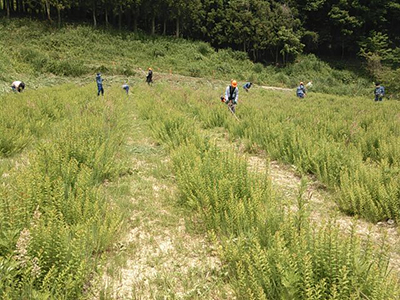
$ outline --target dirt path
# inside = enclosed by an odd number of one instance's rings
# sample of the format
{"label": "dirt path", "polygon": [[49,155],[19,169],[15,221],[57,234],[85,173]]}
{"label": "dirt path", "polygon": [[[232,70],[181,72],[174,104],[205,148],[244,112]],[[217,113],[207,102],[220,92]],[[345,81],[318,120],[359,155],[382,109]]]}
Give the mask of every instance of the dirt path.
{"label": "dirt path", "polygon": [[[310,212],[311,221],[317,226],[325,222],[330,219],[334,220],[343,232],[349,233],[353,228],[357,235],[363,239],[370,239],[372,243],[376,245],[376,248],[380,248],[384,240],[388,248],[387,252],[391,259],[390,264],[394,271],[400,274],[400,237],[398,229],[394,224],[390,225],[384,221],[377,224],[373,224],[363,220],[357,220],[340,212],[334,200],[334,194],[326,190],[323,185],[311,176],[307,176],[308,185],[305,194]],[[273,185],[277,191],[280,191],[285,198],[291,200],[295,203],[301,183],[301,177],[297,175],[294,167],[288,166],[272,160],[269,165],[269,170]],[[266,161],[265,157],[259,156],[248,156],[249,164],[253,170],[265,172],[266,168]]]}
{"label": "dirt path", "polygon": [[127,146],[131,159],[132,175],[117,184],[121,187],[129,188],[129,202],[133,213],[130,218],[128,231],[122,240],[116,244],[103,276],[96,285],[100,287],[94,294],[93,299],[227,299],[235,299],[233,291],[224,281],[225,273],[213,247],[205,238],[204,234],[198,233],[195,228],[189,228],[185,221],[185,212],[175,205],[177,196],[167,154],[147,136],[151,135],[145,123],[133,116],[132,134]]}
{"label": "dirt path", "polygon": [[[335,201],[335,194],[329,191],[319,182],[313,176],[307,176],[307,189],[304,195],[308,201],[308,207],[310,211],[310,219],[316,226],[333,219],[343,232],[351,233],[352,227],[358,236],[365,240],[369,239],[375,245],[377,249],[380,249],[384,240],[387,248],[386,254],[391,258],[390,266],[396,273],[400,274],[400,236],[398,228],[395,224],[389,224],[386,222],[382,222],[375,224],[346,215],[340,211]],[[285,201],[289,201],[289,205],[294,209],[301,183],[301,178],[296,171],[295,167],[283,164],[276,161],[270,161],[268,166],[270,175],[274,189]],[[228,135],[222,128],[210,130],[204,130],[204,134],[208,135],[221,149],[235,148],[236,151],[247,157],[250,169],[253,171],[265,173],[266,169],[267,158],[266,154],[261,151],[257,154],[246,154],[245,147],[238,141],[232,144],[229,140]]]}
{"label": "dirt path", "polygon": [[[225,86],[230,82],[226,80],[222,80],[211,78],[203,78],[177,74],[172,73],[168,73],[156,72],[154,76],[154,82],[161,81],[165,81],[174,84],[180,85],[183,83],[192,83],[196,84],[200,83],[203,84],[205,83],[211,86]],[[253,85],[252,89],[253,88],[260,88],[268,90],[272,90],[290,92],[294,92],[294,89],[280,87],[260,85]],[[139,68],[137,71],[139,76],[144,77],[147,73],[143,70]]]}

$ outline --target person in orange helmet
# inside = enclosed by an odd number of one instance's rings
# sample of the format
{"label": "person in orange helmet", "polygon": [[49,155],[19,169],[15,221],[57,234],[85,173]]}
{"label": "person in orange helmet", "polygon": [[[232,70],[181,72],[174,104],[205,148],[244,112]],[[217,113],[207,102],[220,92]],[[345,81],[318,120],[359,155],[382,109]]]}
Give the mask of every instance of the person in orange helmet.
{"label": "person in orange helmet", "polygon": [[153,72],[151,67],[148,68],[148,73],[146,77],[146,82],[150,85],[152,82],[153,84],[152,75],[153,77]]}
{"label": "person in orange helmet", "polygon": [[237,81],[235,80],[231,80],[231,84],[226,88],[225,95],[225,102],[228,106],[231,112],[234,113],[235,113],[236,106],[238,102],[239,93]]}

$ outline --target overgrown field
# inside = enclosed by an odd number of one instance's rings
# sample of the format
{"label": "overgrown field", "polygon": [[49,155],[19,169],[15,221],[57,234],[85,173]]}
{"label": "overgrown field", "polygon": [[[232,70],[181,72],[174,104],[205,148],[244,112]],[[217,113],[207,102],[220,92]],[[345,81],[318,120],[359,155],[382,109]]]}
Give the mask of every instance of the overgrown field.
{"label": "overgrown field", "polygon": [[[316,95],[300,102],[292,95],[260,91],[256,91],[242,96],[238,111],[241,122],[237,122],[218,99],[221,86],[213,89],[197,84],[190,88],[169,88],[163,84],[140,92],[139,109],[140,115],[151,122],[154,137],[169,149],[180,193],[179,203],[198,214],[212,241],[220,245],[219,254],[228,267],[230,278],[239,299],[396,299],[400,296],[398,280],[389,274],[384,245],[378,253],[368,243],[363,245],[353,233],[343,234],[328,220],[317,226],[311,226],[307,208],[307,201],[302,195],[304,187],[300,188],[296,207],[291,207],[278,200],[273,191],[267,169],[265,174],[250,172],[248,162],[241,156],[228,149],[220,149],[208,136],[206,129],[223,126],[230,132],[232,138],[240,137],[248,140],[248,151],[257,145],[267,151],[271,157],[297,164],[300,172],[314,172],[342,194],[341,205],[353,206],[352,198],[346,198],[345,194],[354,191],[346,189],[350,184],[364,187],[367,195],[369,186],[354,175],[366,168],[376,171],[368,176],[378,176],[390,172],[394,175],[398,170],[398,160],[385,161],[385,155],[378,146],[367,151],[371,136],[359,129],[357,138],[350,131],[356,121],[371,127],[369,115],[350,115],[353,110],[361,110],[373,115],[380,126],[385,123],[376,116],[385,116],[385,120],[396,122],[395,107],[385,103],[381,105],[366,104],[357,98],[351,105],[346,98],[335,98],[333,103],[330,96]],[[394,192],[392,201],[398,200],[398,176],[388,176],[385,182],[379,182],[378,190]],[[379,135],[378,141],[383,145],[398,141],[398,128],[387,125],[385,135]],[[371,212],[377,204],[372,201],[364,204]],[[347,155],[354,154],[357,149],[360,153],[351,160]],[[353,162],[348,167],[346,158]],[[314,158],[308,165],[307,158]],[[319,132],[324,131],[325,140]],[[327,113],[329,107],[332,114]]]}
{"label": "overgrown field", "polygon": [[61,29],[56,29],[38,21],[23,19],[10,20],[0,19],[0,88],[0,92],[8,90],[11,82],[17,79],[25,81],[28,88],[50,85],[64,77],[79,77],[100,71],[109,75],[143,75],[138,68],[146,70],[151,65],[156,72],[162,72],[209,78],[228,80],[232,78],[267,85],[294,87],[301,81],[314,81],[314,90],[334,94],[371,94],[374,87],[372,81],[362,77],[360,72],[335,69],[312,55],[300,57],[294,64],[284,68],[273,67],[251,62],[245,53],[231,50],[215,50],[204,42],[195,42],[167,37],[147,36],[126,31],[94,30],[91,26],[79,25],[68,25]]}
{"label": "overgrown field", "polygon": [[105,99],[96,97],[92,87],[77,88],[72,85],[65,85],[60,87],[4,96],[0,98],[2,107],[0,125],[0,299],[78,299],[87,288],[88,283],[99,264],[98,260],[120,232],[123,214],[115,203],[107,202],[102,183],[117,178],[125,168],[121,155],[121,145],[126,135],[126,99],[117,92]]}
{"label": "overgrown field", "polygon": [[360,215],[373,221],[389,218],[399,219],[399,102],[372,103],[363,99],[313,94],[301,101],[289,93],[252,89],[250,93],[241,93],[237,114],[241,121],[236,121],[219,98],[224,87],[204,84],[200,79],[184,86],[159,83],[151,87],[142,84],[133,86],[134,97],[126,98],[120,86],[107,89],[105,97],[96,97],[94,85],[79,87],[68,85],[0,97],[3,108],[0,125],[0,181],[0,297],[6,299],[81,299],[90,287],[90,280],[100,263],[99,259],[117,238],[128,218],[115,201],[107,201],[104,183],[118,178],[128,170],[120,150],[127,136],[128,112],[134,111],[149,122],[155,139],[169,151],[179,193],[178,204],[197,216],[199,230],[207,232],[211,242],[219,246],[219,255],[228,270],[228,279],[240,299],[399,299],[400,291],[397,275],[390,273],[389,261],[384,242],[380,248],[363,242],[353,233],[343,233],[329,220],[312,227],[302,185],[295,208],[275,195],[267,169],[263,175],[250,170],[247,160],[230,149],[222,149],[211,140],[209,132],[220,126],[229,133],[232,140],[240,139],[249,152],[263,150],[272,158],[296,165],[300,173],[312,173],[339,195],[339,205],[346,212]]}
{"label": "overgrown field", "polygon": [[[231,115],[226,113],[227,109],[218,99],[224,87],[200,87],[194,85],[190,88],[179,88],[167,92],[163,85],[154,91],[153,97],[159,99],[183,113],[185,117],[197,119],[203,128],[224,127],[230,134],[232,139],[241,138],[248,150],[263,149],[271,158],[295,165],[300,173],[313,174],[329,188],[338,192],[338,203],[341,209],[351,215],[359,215],[374,222],[391,218],[400,221],[400,104],[396,101],[392,102],[376,103],[364,99],[333,96],[321,94],[312,94],[301,102],[291,93],[274,92],[261,89],[254,89],[249,93],[242,92],[237,114],[241,121],[237,122]],[[177,100],[183,97],[184,101]]]}

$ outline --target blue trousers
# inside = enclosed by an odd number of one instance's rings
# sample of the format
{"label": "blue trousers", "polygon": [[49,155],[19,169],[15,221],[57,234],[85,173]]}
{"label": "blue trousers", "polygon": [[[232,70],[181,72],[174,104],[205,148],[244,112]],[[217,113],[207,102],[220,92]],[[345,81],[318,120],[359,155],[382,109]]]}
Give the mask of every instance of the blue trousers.
{"label": "blue trousers", "polygon": [[104,96],[104,90],[102,85],[98,85],[98,96],[99,96],[101,92],[102,96]]}

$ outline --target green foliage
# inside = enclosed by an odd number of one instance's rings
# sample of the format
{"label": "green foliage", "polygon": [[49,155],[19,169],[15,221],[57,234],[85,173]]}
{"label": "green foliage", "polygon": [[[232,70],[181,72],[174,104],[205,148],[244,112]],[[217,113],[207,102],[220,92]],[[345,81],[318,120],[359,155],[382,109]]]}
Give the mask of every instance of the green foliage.
{"label": "green foliage", "polygon": [[393,70],[385,67],[379,75],[378,80],[382,82],[382,85],[386,86],[385,87],[386,91],[388,91],[389,96],[393,96],[393,98],[398,99],[400,98],[400,83],[398,79],[400,75],[400,68]]}
{"label": "green foliage", "polygon": [[[70,61],[65,60],[59,61],[52,60],[47,66],[46,71],[53,74],[63,76],[69,76],[78,77],[84,74],[88,74],[88,70],[81,61],[78,60]],[[123,74],[122,71],[121,74]]]}
{"label": "green foliage", "polygon": [[76,88],[69,85],[35,92],[4,96],[1,100],[5,105],[6,120],[19,120],[8,125],[8,139],[17,141],[11,145],[8,152],[3,151],[3,155],[12,155],[20,151],[27,143],[18,142],[28,139],[32,146],[26,157],[27,162],[19,167],[11,167],[6,179],[0,188],[0,274],[1,278],[0,295],[1,299],[77,299],[81,297],[96,265],[96,260],[112,243],[121,226],[121,212],[107,200],[99,185],[108,180],[112,180],[120,174],[121,166],[116,156],[125,134],[125,101],[116,99],[103,103],[87,88]]}
{"label": "green foliage", "polygon": [[[156,74],[160,72],[186,75],[196,77],[215,78],[229,80],[233,78],[252,82],[258,84],[294,87],[301,81],[314,81],[314,91],[319,91],[336,94],[368,94],[370,82],[353,72],[336,70],[313,55],[299,56],[297,60],[283,68],[275,67],[266,67],[260,63],[254,63],[250,61],[246,52],[227,49],[214,50],[210,45],[203,42],[193,42],[165,37],[146,36],[125,31],[117,32],[112,30],[104,31],[81,25],[64,27],[58,30],[50,28],[43,23],[26,19],[0,22],[0,33],[3,37],[0,42],[0,82],[3,86],[3,90],[8,90],[12,80],[19,79],[24,81],[28,88],[45,84],[38,76],[50,77],[50,75],[79,77],[86,74],[93,74],[98,71],[107,74],[130,76],[140,74],[138,68],[147,69],[150,65]],[[289,48],[284,54],[288,59],[292,52]],[[19,39],[13,39],[16,34]]]}
{"label": "green foliage", "polygon": [[[189,1],[153,0],[149,1],[135,0],[92,0],[83,2],[68,0],[4,0],[0,5],[5,15],[27,15],[33,17],[44,16],[52,27],[56,27],[53,21],[57,13],[57,26],[61,28],[62,18],[79,19],[86,22],[93,22],[93,27],[103,26],[107,28],[114,27],[120,31],[124,28],[132,28],[135,33],[139,32],[138,26],[145,32],[149,32],[153,36],[157,33],[165,35],[183,36],[193,39],[201,39],[216,46],[242,50],[258,61],[279,61],[285,63],[302,53],[305,44],[306,50],[330,55],[347,54],[355,55],[359,50],[359,43],[365,39],[373,29],[379,30],[386,35],[391,44],[390,49],[399,41],[399,34],[397,23],[400,12],[400,6],[397,0],[372,0],[368,2],[357,0],[301,0],[293,1],[263,0],[232,0],[228,1],[194,0]],[[155,51],[155,56],[163,55],[162,51]]]}
{"label": "green foliage", "polygon": [[[396,278],[388,273],[388,261],[368,243],[364,245],[352,233],[346,237],[340,233],[340,229],[331,222],[311,227],[307,207],[307,200],[302,196],[306,187],[304,181],[299,189],[298,203],[296,207],[287,206],[274,195],[268,173],[253,173],[246,160],[231,151],[222,151],[205,139],[200,130],[198,118],[207,125],[214,110],[222,109],[205,97],[199,90],[191,93],[187,90],[174,89],[170,91],[158,86],[156,91],[145,90],[140,100],[140,114],[152,124],[154,136],[170,150],[176,178],[180,193],[180,204],[196,212],[215,243],[219,243],[219,255],[226,264],[238,298],[245,299],[397,299],[400,291]],[[281,126],[288,126],[287,138],[300,142],[300,127],[289,127],[283,114],[267,114],[258,106],[258,114],[249,103],[240,115],[242,122],[237,124],[225,109],[225,123],[230,132],[245,131],[248,138],[252,138],[252,130],[269,139],[270,135],[280,136],[279,132],[267,132],[252,126],[252,120],[260,126],[262,122],[271,127],[270,118],[281,118]],[[292,158],[298,157],[301,162],[302,151],[307,152],[304,145],[313,141],[304,141],[303,145],[286,144],[297,149]],[[340,139],[343,132],[336,130],[330,133]],[[338,151],[336,155],[342,154],[337,164],[347,157]],[[333,154],[333,165],[326,166],[328,170],[335,165],[335,159]],[[292,116],[294,124],[301,121]],[[163,92],[162,100],[155,97]],[[317,134],[317,129],[314,134],[307,133],[309,137]],[[275,104],[275,110],[281,104]],[[315,120],[315,114],[309,117]],[[324,123],[325,130],[330,130]],[[190,127],[192,134],[187,134]],[[290,132],[297,136],[290,137]],[[147,109],[152,106],[153,112]]]}
{"label": "green foliage", "polygon": [[[176,99],[183,96],[176,91],[169,96],[160,89],[163,99],[162,103],[166,103],[178,109],[194,119],[200,119],[204,128],[225,127],[233,138],[241,138],[247,140],[252,145],[257,145],[268,153],[270,157],[296,166],[299,172],[315,174],[319,180],[332,189],[338,191],[338,204],[341,209],[351,215],[359,215],[374,222],[390,218],[400,221],[399,205],[400,185],[400,154],[399,150],[400,136],[397,112],[400,104],[396,101],[388,101],[378,108],[372,99],[330,96],[319,94],[310,94],[306,100],[300,103],[296,101],[294,95],[287,95],[280,92],[270,92],[263,90],[253,90],[250,97],[246,94],[241,94],[238,113],[241,123],[234,122],[218,99],[219,93],[216,91],[211,93],[198,90],[185,90],[185,104],[176,103]],[[181,117],[177,117],[178,123],[182,123]],[[190,137],[188,133],[182,134],[186,138]],[[176,128],[180,127],[174,123]]]}

